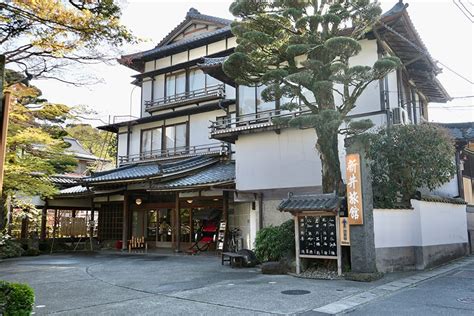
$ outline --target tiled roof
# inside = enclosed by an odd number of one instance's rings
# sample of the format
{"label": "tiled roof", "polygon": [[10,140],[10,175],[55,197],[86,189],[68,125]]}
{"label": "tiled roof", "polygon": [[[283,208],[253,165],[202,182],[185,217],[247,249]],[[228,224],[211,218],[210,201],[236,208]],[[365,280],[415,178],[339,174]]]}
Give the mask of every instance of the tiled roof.
{"label": "tiled roof", "polygon": [[439,124],[439,125],[448,129],[453,137],[457,140],[472,141],[474,140],[474,122],[466,122],[462,123],[443,123]]}
{"label": "tiled roof", "polygon": [[277,208],[281,211],[290,212],[313,211],[332,211],[336,210],[339,206],[339,199],[336,195],[332,194],[313,194],[309,195],[292,195],[287,199],[283,200]]}
{"label": "tiled roof", "polygon": [[418,198],[419,200],[427,202],[450,203],[448,204],[458,204],[462,205],[463,204],[467,204],[465,201],[459,198],[455,198],[445,197],[434,195],[421,195],[421,198]]}
{"label": "tiled roof", "polygon": [[160,47],[166,44],[175,36],[179,33],[182,28],[192,20],[196,20],[208,22],[215,24],[226,25],[230,25],[232,21],[227,19],[202,14],[194,8],[190,8],[187,14],[185,19],[171,31],[158,43],[156,47]]}
{"label": "tiled roof", "polygon": [[53,176],[49,176],[48,178],[51,182],[55,184],[66,185],[73,185],[78,183],[82,178],[82,177],[67,176],[61,175],[51,175]]}
{"label": "tiled roof", "polygon": [[192,175],[187,175],[181,178],[162,183],[156,185],[151,189],[158,189],[156,190],[167,189],[176,189],[184,187],[192,187],[204,185],[219,184],[231,182],[235,179],[235,163],[219,163],[206,168],[199,171]]}
{"label": "tiled roof", "polygon": [[127,180],[139,180],[148,178],[163,177],[182,172],[185,172],[209,165],[218,161],[214,158],[204,156],[200,156],[173,162],[161,163],[155,162],[151,163],[135,164],[129,165],[106,171],[97,173],[84,179],[84,183],[93,183],[116,182]]}
{"label": "tiled roof", "polygon": [[79,185],[77,186],[76,186],[60,190],[59,195],[63,196],[66,195],[71,195],[86,194],[90,192],[87,188],[80,185]]}
{"label": "tiled roof", "polygon": [[198,66],[203,68],[206,67],[217,67],[222,66],[224,62],[228,59],[228,56],[223,56],[225,57],[218,57],[210,58],[204,57],[202,63],[198,63]]}

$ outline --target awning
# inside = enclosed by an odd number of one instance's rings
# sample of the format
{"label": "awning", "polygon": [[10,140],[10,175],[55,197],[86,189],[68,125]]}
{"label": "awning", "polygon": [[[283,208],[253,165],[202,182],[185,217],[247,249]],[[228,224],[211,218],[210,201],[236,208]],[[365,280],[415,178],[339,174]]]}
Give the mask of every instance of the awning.
{"label": "awning", "polygon": [[283,200],[278,207],[278,210],[285,212],[298,213],[302,212],[317,211],[325,212],[329,211],[334,212],[338,210],[340,203],[340,199],[334,194],[310,194],[308,195],[291,195],[286,199]]}

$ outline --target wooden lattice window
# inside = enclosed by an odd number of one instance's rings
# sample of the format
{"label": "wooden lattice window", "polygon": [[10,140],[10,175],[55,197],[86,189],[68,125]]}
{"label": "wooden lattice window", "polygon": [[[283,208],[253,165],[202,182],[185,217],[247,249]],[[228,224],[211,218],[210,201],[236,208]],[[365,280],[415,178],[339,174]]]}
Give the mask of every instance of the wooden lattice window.
{"label": "wooden lattice window", "polygon": [[98,229],[98,237],[100,241],[109,240],[122,240],[123,218],[123,203],[112,203],[102,206],[99,212]]}

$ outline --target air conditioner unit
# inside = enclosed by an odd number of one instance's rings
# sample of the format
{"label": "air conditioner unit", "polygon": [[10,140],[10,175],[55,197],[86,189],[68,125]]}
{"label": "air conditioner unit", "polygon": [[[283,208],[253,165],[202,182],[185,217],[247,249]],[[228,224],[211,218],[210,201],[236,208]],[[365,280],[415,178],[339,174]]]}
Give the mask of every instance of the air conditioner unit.
{"label": "air conditioner unit", "polygon": [[398,107],[391,110],[392,116],[392,124],[395,125],[405,125],[410,123],[408,112],[403,108]]}

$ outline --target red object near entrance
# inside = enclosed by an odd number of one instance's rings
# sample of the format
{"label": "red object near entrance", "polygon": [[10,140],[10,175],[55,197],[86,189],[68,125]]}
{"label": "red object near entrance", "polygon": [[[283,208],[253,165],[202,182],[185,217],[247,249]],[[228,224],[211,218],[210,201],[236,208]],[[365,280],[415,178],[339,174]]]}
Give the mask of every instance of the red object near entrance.
{"label": "red object near entrance", "polygon": [[115,244],[115,248],[118,250],[121,250],[123,245],[123,241],[121,240],[117,240]]}

